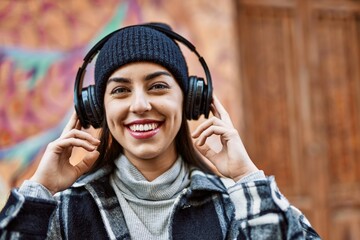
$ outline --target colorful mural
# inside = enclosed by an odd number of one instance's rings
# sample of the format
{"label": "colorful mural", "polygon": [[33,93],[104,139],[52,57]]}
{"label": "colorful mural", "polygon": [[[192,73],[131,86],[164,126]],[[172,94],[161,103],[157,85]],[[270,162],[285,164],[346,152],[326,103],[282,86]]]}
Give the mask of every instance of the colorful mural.
{"label": "colorful mural", "polygon": [[[231,43],[231,35],[232,9],[230,1],[215,1],[211,3],[205,0],[197,1],[163,1],[159,0],[147,1],[125,0],[121,1],[113,0],[104,1],[98,0],[65,1],[39,0],[18,1],[4,0],[0,2],[0,87],[1,91],[0,98],[0,208],[2,207],[11,188],[19,185],[27,177],[31,176],[47,144],[59,136],[63,127],[73,110],[73,87],[75,75],[83,57],[92,45],[103,36],[120,27],[141,22],[154,21],[163,21],[168,23],[194,43],[202,43],[201,52],[207,52],[207,61],[210,68],[218,64],[222,67],[212,71],[213,79],[220,75],[222,80],[234,81],[234,76],[230,70],[235,64],[234,50],[228,49]],[[189,63],[191,71],[202,74],[201,67],[195,58],[190,57]],[[225,85],[220,85],[219,80],[214,82],[215,87],[221,92],[235,91]],[[90,66],[85,81],[90,84],[92,66]],[[209,39],[210,33],[215,33],[213,37]]]}
{"label": "colorful mural", "polygon": [[71,0],[60,3],[53,1],[29,1],[25,2],[4,1],[0,3],[0,20],[2,24],[0,32],[0,84],[2,91],[0,98],[0,187],[1,205],[10,188],[17,185],[19,180],[27,173],[40,157],[44,149],[49,142],[58,137],[72,110],[74,77],[85,53],[94,42],[103,35],[121,26],[128,10],[129,5],[127,2],[107,1],[106,5],[100,1],[83,1],[77,7]]}

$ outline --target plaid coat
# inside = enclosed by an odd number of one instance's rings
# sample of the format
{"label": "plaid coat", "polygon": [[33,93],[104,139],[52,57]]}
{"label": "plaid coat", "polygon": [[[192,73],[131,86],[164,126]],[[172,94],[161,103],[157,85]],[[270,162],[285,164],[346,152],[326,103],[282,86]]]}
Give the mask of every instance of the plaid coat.
{"label": "plaid coat", "polygon": [[[191,172],[191,184],[178,197],[172,212],[169,230],[170,239],[295,239],[320,239],[304,216],[283,197],[277,188],[274,178],[244,183],[238,183],[227,188],[218,177],[195,170]],[[70,188],[55,195],[57,200],[42,199],[22,196],[17,189],[13,189],[7,202],[0,214],[0,239],[66,239],[131,239],[120,205],[114,191],[110,185],[109,178],[112,169],[108,166],[81,179]]]}

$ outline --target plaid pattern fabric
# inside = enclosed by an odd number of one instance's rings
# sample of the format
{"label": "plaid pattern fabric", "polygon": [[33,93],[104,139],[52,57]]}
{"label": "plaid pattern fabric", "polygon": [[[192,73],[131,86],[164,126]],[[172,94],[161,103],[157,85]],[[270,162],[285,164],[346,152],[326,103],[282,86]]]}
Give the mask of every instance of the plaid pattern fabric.
{"label": "plaid pattern fabric", "polygon": [[[300,211],[291,205],[279,191],[274,178],[243,183],[238,183],[226,188],[223,183],[218,177],[195,170],[191,172],[191,183],[177,199],[171,217],[171,224],[169,228],[171,239],[321,239]],[[109,175],[112,170],[108,165],[93,174],[84,177],[67,190],[56,195],[56,200],[48,200],[25,197],[18,193],[16,189],[13,190],[6,205],[0,214],[0,239],[46,239],[80,239],[130,239],[130,235],[120,206],[114,192],[109,183]]]}

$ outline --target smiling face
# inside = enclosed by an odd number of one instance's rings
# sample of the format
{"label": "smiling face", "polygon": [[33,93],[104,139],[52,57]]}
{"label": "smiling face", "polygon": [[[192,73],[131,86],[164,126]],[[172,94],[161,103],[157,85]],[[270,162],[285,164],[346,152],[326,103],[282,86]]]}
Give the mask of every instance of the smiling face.
{"label": "smiling face", "polygon": [[139,63],[131,63],[121,67],[110,76],[105,90],[104,101],[106,120],[111,133],[114,137],[124,149],[124,153],[130,161],[157,160],[175,161],[177,157],[175,142],[175,138],[179,130],[182,121],[183,93],[180,87],[169,71],[160,65],[146,62]]}

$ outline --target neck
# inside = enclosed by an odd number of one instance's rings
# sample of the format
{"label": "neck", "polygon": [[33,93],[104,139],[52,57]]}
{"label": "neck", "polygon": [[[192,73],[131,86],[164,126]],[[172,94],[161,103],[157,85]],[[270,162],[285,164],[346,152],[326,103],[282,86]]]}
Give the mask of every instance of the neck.
{"label": "neck", "polygon": [[129,153],[130,152],[125,151],[124,154],[128,159],[142,174],[148,181],[152,181],[154,180],[168,170],[174,164],[178,157],[175,148],[164,154],[160,155],[153,158],[140,158],[136,157]]}

